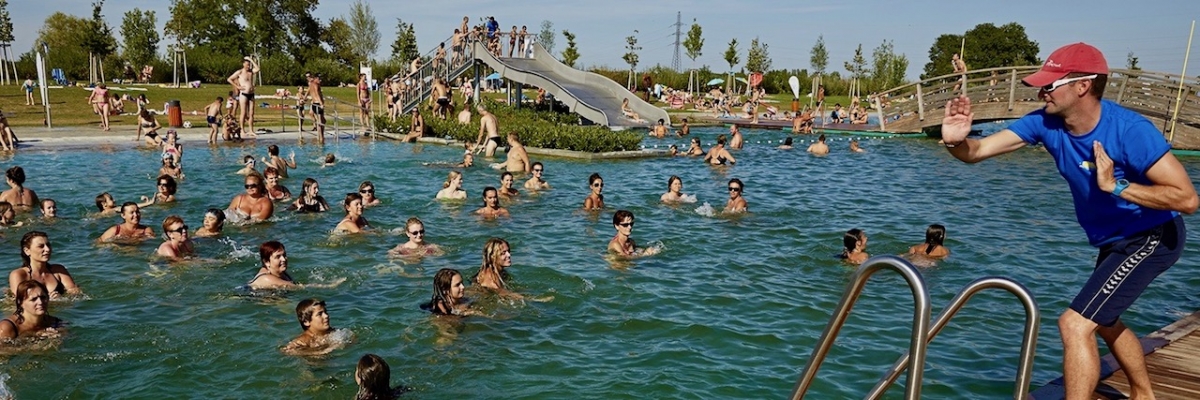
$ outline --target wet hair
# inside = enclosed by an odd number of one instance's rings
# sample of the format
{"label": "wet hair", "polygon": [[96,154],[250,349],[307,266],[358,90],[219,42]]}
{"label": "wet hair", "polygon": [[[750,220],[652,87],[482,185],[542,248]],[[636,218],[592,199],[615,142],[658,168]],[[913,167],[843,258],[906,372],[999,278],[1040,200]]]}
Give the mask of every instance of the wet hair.
{"label": "wet hair", "polygon": [[420,224],[424,227],[423,221],[421,220],[417,217],[411,217],[405,222],[404,226],[406,230],[408,226],[415,224]]}
{"label": "wet hair", "polygon": [[95,203],[100,212],[105,210],[104,205],[106,199],[112,198],[111,194],[107,192],[103,192],[95,197]]}
{"label": "wet hair", "polygon": [[435,275],[433,281],[433,293],[430,302],[421,308],[426,308],[431,312],[436,314],[445,315],[451,314],[456,301],[450,294],[453,282],[453,278],[462,276],[458,270],[449,268],[441,268]]}
{"label": "wet hair", "polygon": [[268,146],[268,151],[269,155],[276,156],[278,156],[279,152],[279,147],[273,144]]}
{"label": "wet hair", "polygon": [[597,173],[594,173],[589,176],[588,180],[588,184],[590,185],[594,183],[598,180],[602,180],[601,176]]}
{"label": "wet hair", "polygon": [[861,229],[853,228],[846,232],[843,237],[843,250],[842,257],[845,258],[856,248],[858,243],[863,237],[864,233]]}
{"label": "wet hair", "polygon": [[184,223],[183,219],[177,215],[170,215],[163,220],[162,227],[164,236],[166,235],[169,226],[179,222],[180,224]]}
{"label": "wet hair", "polygon": [[344,207],[348,209],[353,201],[357,200],[361,202],[363,199],[362,195],[356,192],[346,193],[346,195],[343,203]]}
{"label": "wet hair", "polygon": [[501,238],[491,237],[485,244],[483,251],[483,259],[480,269],[472,279],[472,281],[478,281],[478,277],[485,271],[489,271],[498,277],[499,287],[505,287],[504,281],[507,277],[507,272],[502,269],[495,261],[501,256],[501,246],[511,249],[508,242]]}
{"label": "wet hair", "polygon": [[209,208],[205,213],[205,215],[212,215],[216,218],[217,222],[217,228],[221,230],[226,219],[226,216],[223,210],[215,208]]}
{"label": "wet hair", "polygon": [[6,201],[0,201],[0,217],[1,217],[5,214],[9,213],[11,211],[15,213],[14,206],[13,208],[12,204]]}
{"label": "wet hair", "polygon": [[304,180],[302,186],[302,192],[303,192],[301,196],[308,196],[308,189],[313,186],[318,185],[318,181],[310,177]]}
{"label": "wet hair", "polygon": [[31,266],[30,257],[24,250],[28,249],[32,244],[33,239],[40,237],[46,238],[48,244],[50,242],[46,233],[41,231],[30,231],[23,235],[20,241],[20,246],[19,253],[22,259],[22,268],[27,268]]}
{"label": "wet hair", "polygon": [[510,131],[508,134],[508,139],[514,141],[519,142],[519,135],[518,133],[514,131]]}
{"label": "wet hair", "polygon": [[135,210],[140,208],[136,202],[129,201],[122,203],[122,204],[119,210],[120,213],[123,214],[127,208],[132,206]]}
{"label": "wet hair", "polygon": [[732,184],[736,183],[741,190],[742,193],[746,192],[745,191],[745,186],[743,182],[739,179],[737,178],[732,178],[728,183],[728,184]]}
{"label": "wet hair", "polygon": [[619,210],[613,214],[613,224],[615,225],[619,224],[627,218],[633,221],[634,217],[633,213],[627,210]]}
{"label": "wet hair", "polygon": [[6,170],[6,177],[11,180],[19,186],[24,184],[26,177],[25,173],[22,167],[18,166],[14,166]]}
{"label": "wet hair", "polygon": [[333,153],[329,153],[325,156],[324,161],[325,164],[330,164],[336,162],[336,157]]}
{"label": "wet hair", "polygon": [[668,178],[668,189],[669,189],[673,182],[678,181],[682,184],[682,182],[681,178],[676,175],[673,175]]}
{"label": "wet hair", "polygon": [[818,141],[821,142],[825,142],[826,140],[826,138],[824,134],[822,134],[818,137]]}
{"label": "wet hair", "polygon": [[463,175],[459,172],[453,170],[449,172],[447,177],[443,184],[443,188],[449,188],[451,184],[451,183],[456,177],[460,177]]}
{"label": "wet hair", "polygon": [[262,243],[260,246],[259,252],[260,254],[260,259],[262,262],[262,266],[265,267],[269,259],[273,254],[277,252],[285,249],[284,245],[278,241],[273,240]]}
{"label": "wet hair", "polygon": [[390,385],[390,369],[387,363],[380,357],[374,354],[365,354],[358,362],[355,373],[356,380],[359,382],[359,388],[354,400],[389,400],[395,398],[395,391]]}
{"label": "wet hair", "polygon": [[717,143],[720,145],[725,145],[727,140],[725,135],[723,134],[722,134],[717,137]]}
{"label": "wet hair", "polygon": [[700,139],[698,137],[694,137],[690,140],[694,143],[698,145],[700,144]]}
{"label": "wet hair", "polygon": [[542,166],[544,170],[544,165],[540,162],[533,162],[530,166],[530,168],[531,170],[537,167]]}
{"label": "wet hair", "polygon": [[791,137],[787,137],[784,141],[784,145],[786,145],[790,146],[793,144],[793,140]]}
{"label": "wet hair", "polygon": [[162,175],[157,178],[156,183],[165,181],[166,183],[167,192],[170,196],[176,194],[177,188],[177,183],[174,178],[168,175]]}
{"label": "wet hair", "polygon": [[488,191],[489,192],[494,192],[498,195],[498,191],[495,187],[489,186],[488,186],[483,189],[482,194],[482,195],[484,199],[484,205],[485,207],[487,205],[486,200]]}
{"label": "wet hair", "polygon": [[945,238],[945,226],[938,224],[930,224],[926,231],[925,240],[926,247],[925,254],[929,254],[938,246],[942,246]]}
{"label": "wet hair", "polygon": [[364,181],[360,184],[358,188],[360,191],[365,189],[368,188],[372,188],[372,190],[375,186],[371,181],[367,180],[368,181]]}
{"label": "wet hair", "polygon": [[327,308],[324,301],[314,298],[309,298],[300,301],[295,309],[298,322],[303,330],[308,330],[308,325],[311,321],[317,307]]}
{"label": "wet hair", "polygon": [[513,177],[513,174],[510,172],[506,171],[501,174],[501,180],[502,180],[507,177]]}
{"label": "wet hair", "polygon": [[40,202],[41,209],[45,209],[47,203],[52,203],[56,205],[56,201],[54,199],[50,198],[42,198]]}
{"label": "wet hair", "polygon": [[246,164],[255,160],[254,156],[250,155],[245,155],[243,158],[243,164]]}
{"label": "wet hair", "polygon": [[[15,291],[14,302],[15,300],[15,318],[18,326],[24,322],[22,303],[29,298],[29,292],[31,289],[38,288],[42,290],[44,296],[48,297],[49,291],[43,283],[32,279],[29,279],[19,283]],[[48,300],[46,305],[48,310],[49,305]]]}
{"label": "wet hair", "polygon": [[273,175],[278,176],[279,172],[277,168],[273,167],[268,167],[263,171],[264,178],[269,175]]}

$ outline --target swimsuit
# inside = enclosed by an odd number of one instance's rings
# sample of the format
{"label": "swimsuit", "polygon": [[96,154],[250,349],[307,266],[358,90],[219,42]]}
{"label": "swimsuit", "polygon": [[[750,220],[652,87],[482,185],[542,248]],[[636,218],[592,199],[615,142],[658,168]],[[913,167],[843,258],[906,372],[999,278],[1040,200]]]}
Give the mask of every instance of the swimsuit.
{"label": "swimsuit", "polygon": [[319,103],[314,103],[310,105],[310,107],[312,112],[317,115],[324,115],[324,111],[323,104]]}
{"label": "swimsuit", "polygon": [[445,97],[439,97],[436,101],[438,105],[443,106],[443,107],[447,106],[451,103],[450,102],[449,98]]}
{"label": "swimsuit", "polygon": [[214,125],[218,124],[218,121],[216,116],[210,115],[206,117],[207,124]]}
{"label": "swimsuit", "polygon": [[495,142],[498,147],[499,147],[503,146],[503,142],[501,140],[499,136],[492,136],[494,137],[489,137],[488,140]]}
{"label": "swimsuit", "polygon": [[239,94],[248,101],[253,101],[255,96],[254,93],[250,92],[244,92]]}
{"label": "swimsuit", "polygon": [[[51,276],[54,280],[56,284],[51,291],[60,295],[65,294],[66,291],[65,287],[61,284],[61,280],[58,278],[57,274],[51,273]],[[26,266],[25,269],[27,270],[30,277],[29,279],[32,279],[33,272],[31,266]],[[44,284],[49,290],[50,284]]]}
{"label": "swimsuit", "polygon": [[316,196],[311,200],[314,201],[310,204],[303,201],[303,199],[297,204],[295,211],[302,213],[309,213],[320,212],[324,211],[322,208],[323,204],[326,211],[328,208],[324,199],[320,196]]}

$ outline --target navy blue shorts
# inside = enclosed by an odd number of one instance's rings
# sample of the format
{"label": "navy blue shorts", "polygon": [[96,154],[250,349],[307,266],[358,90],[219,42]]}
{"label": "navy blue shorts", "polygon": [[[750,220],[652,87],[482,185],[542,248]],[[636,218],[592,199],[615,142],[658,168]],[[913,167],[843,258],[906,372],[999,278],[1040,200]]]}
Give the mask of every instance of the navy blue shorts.
{"label": "navy blue shorts", "polygon": [[1094,271],[1083,288],[1071,303],[1070,308],[1099,325],[1107,327],[1114,325],[1125,310],[1129,308],[1155,278],[1176,263],[1183,252],[1186,239],[1186,231],[1182,217],[1177,217],[1157,227],[1101,247]]}

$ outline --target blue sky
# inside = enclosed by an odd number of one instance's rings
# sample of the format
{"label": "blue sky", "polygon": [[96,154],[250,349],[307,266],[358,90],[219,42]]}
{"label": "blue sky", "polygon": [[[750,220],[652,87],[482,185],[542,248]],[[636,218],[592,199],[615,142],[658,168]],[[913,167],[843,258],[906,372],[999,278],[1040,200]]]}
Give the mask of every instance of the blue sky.
{"label": "blue sky", "polygon": [[[722,55],[730,39],[737,37],[743,60],[750,41],[757,36],[768,45],[774,68],[810,68],[810,51],[818,36],[823,34],[829,53],[829,70],[843,71],[842,65],[852,57],[856,46],[861,43],[869,60],[870,51],[884,40],[894,40],[895,50],[911,60],[907,76],[915,80],[928,60],[928,50],[937,36],[947,33],[962,33],[980,23],[1021,23],[1032,40],[1040,44],[1042,59],[1061,45],[1083,40],[1103,50],[1111,68],[1124,68],[1127,53],[1134,52],[1142,69],[1179,74],[1182,70],[1191,20],[1200,19],[1200,1],[1192,0],[1130,2],[1110,0],[1078,2],[1026,1],[853,1],[831,2],[794,0],[788,1],[649,1],[627,0],[578,1],[517,0],[441,1],[395,1],[365,0],[372,6],[382,37],[378,57],[389,57],[397,18],[413,23],[423,52],[449,36],[465,14],[475,21],[481,16],[494,15],[502,27],[526,25],[536,33],[542,20],[552,21],[557,32],[566,29],[576,33],[581,65],[624,68],[625,38],[637,30],[641,47],[639,68],[656,64],[671,65],[677,11],[683,13],[684,33],[694,18],[704,29],[705,46],[695,65],[708,65],[716,71],[728,69]],[[90,18],[91,0],[9,0],[9,8],[15,27],[14,53],[28,52],[45,18],[56,10]],[[134,8],[157,11],[160,27],[169,17],[169,0],[107,0],[104,13],[114,30],[118,30],[123,13]],[[354,0],[321,0],[314,15],[325,21],[346,13]],[[1200,39],[1193,41],[1189,76],[1200,75]],[[556,53],[566,46],[561,34],[556,37]],[[692,63],[680,50],[684,68]]]}

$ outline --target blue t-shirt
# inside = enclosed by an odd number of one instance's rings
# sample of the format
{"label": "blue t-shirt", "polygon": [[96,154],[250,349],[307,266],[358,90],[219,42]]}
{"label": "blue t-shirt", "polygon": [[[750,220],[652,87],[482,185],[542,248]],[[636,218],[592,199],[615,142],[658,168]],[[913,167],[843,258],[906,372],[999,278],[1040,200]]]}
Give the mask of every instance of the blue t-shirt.
{"label": "blue t-shirt", "polygon": [[1158,210],[1132,203],[1101,190],[1096,183],[1093,141],[1099,141],[1114,163],[1114,175],[1116,179],[1126,179],[1130,182],[1146,185],[1152,184],[1146,177],[1146,172],[1171,149],[1162,133],[1142,116],[1108,100],[1102,100],[1100,120],[1092,132],[1082,135],[1074,135],[1066,130],[1061,117],[1047,115],[1043,108],[1030,113],[1007,127],[1029,144],[1042,143],[1056,162],[1057,168],[1068,183],[1073,197],[1077,220],[1086,233],[1090,244],[1098,247],[1163,224],[1178,215],[1176,211]]}
{"label": "blue t-shirt", "polygon": [[487,37],[490,38],[494,37],[496,32],[500,28],[498,22],[494,20],[489,20],[486,24],[487,33]]}

